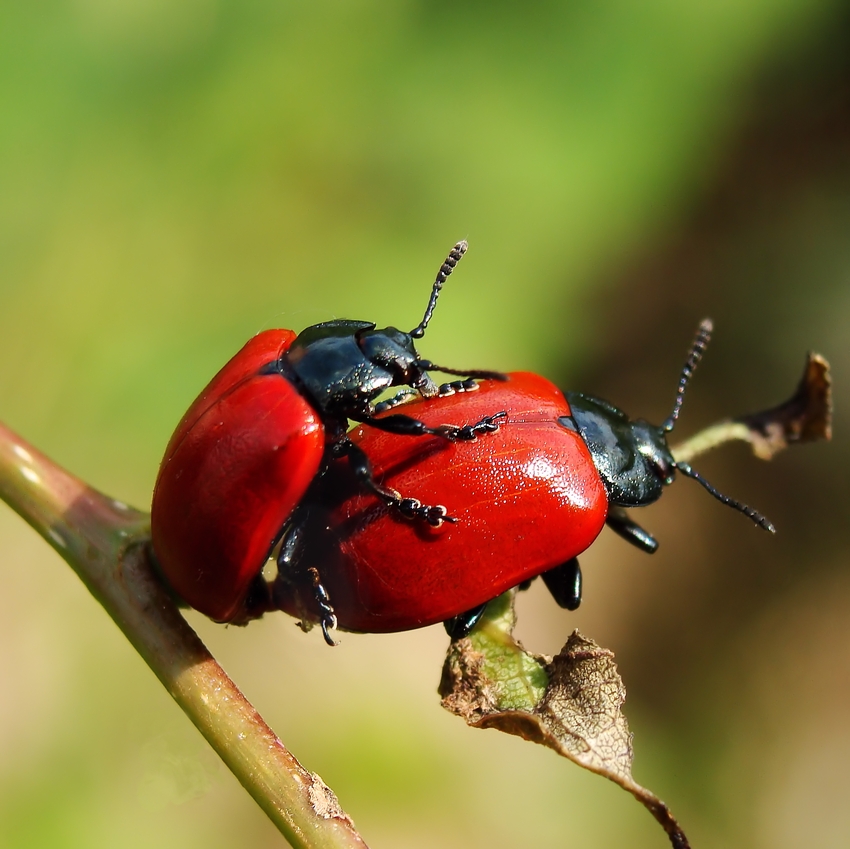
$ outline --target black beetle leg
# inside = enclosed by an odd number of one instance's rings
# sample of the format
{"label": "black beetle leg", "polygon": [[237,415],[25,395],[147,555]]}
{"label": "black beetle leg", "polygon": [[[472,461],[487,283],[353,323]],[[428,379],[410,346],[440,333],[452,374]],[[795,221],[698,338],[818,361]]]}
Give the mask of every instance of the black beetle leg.
{"label": "black beetle leg", "polygon": [[320,621],[322,633],[326,643],[330,646],[336,646],[337,642],[331,637],[330,631],[337,629],[337,618],[327,592],[321,580],[318,570],[312,567],[307,571],[311,574],[315,598],[321,612],[321,617]]}
{"label": "black beetle leg", "polygon": [[414,390],[408,388],[400,391],[394,395],[374,405],[374,413],[380,413],[385,412],[398,406],[406,403],[416,398],[421,397],[419,393]]}
{"label": "black beetle leg", "polygon": [[611,506],[605,523],[620,536],[646,553],[654,553],[658,547],[658,542],[652,535],[634,522],[627,514],[623,508],[616,506]]}
{"label": "black beetle leg", "polygon": [[547,588],[559,606],[568,610],[576,610],[580,605],[582,598],[582,575],[577,556],[570,560],[545,572],[541,576]]}
{"label": "black beetle leg", "polygon": [[466,637],[480,620],[486,609],[488,603],[484,603],[452,618],[447,620],[443,624],[447,633],[453,641]]}
{"label": "black beetle leg", "polygon": [[[302,509],[296,511],[291,521],[283,532],[277,558],[278,573],[275,579],[273,593],[275,597],[280,593],[289,594],[289,588],[284,586],[292,583],[295,576],[297,560],[304,533],[307,511]],[[319,609],[319,621],[325,641],[330,646],[337,645],[329,633],[337,628],[337,619],[327,591],[322,583],[317,569],[311,568],[307,570],[310,575],[313,588],[313,594]],[[275,600],[275,606],[279,608],[279,604]]]}
{"label": "black beetle leg", "polygon": [[347,455],[351,467],[360,485],[369,490],[389,506],[398,511],[404,518],[423,520],[433,527],[439,527],[444,521],[455,523],[457,519],[448,515],[444,505],[424,505],[418,499],[402,497],[398,492],[382,486],[375,480],[369,458],[362,449],[345,439],[336,444],[334,448],[336,455]]}
{"label": "black beetle leg", "polygon": [[497,431],[503,420],[507,418],[507,411],[501,411],[491,415],[485,416],[473,425],[443,425],[433,428],[414,418],[401,414],[395,414],[381,418],[365,418],[362,423],[371,427],[398,435],[413,436],[432,435],[439,436],[449,441],[475,441],[480,435]]}
{"label": "black beetle leg", "polygon": [[[456,394],[474,391],[479,388],[479,384],[473,377],[441,384],[437,390],[437,397],[444,398]],[[374,413],[383,413],[395,408],[421,396],[417,391],[408,388],[400,391],[393,396],[375,404]]]}
{"label": "black beetle leg", "polygon": [[472,425],[461,426],[451,425],[442,425],[434,428],[432,432],[450,441],[475,441],[479,435],[496,432],[501,424],[507,420],[508,412],[503,410],[494,414],[482,417],[479,421]]}
{"label": "black beetle leg", "polygon": [[306,517],[303,512],[297,510],[281,535],[281,543],[276,560],[278,568],[278,577],[282,580],[286,580],[292,576],[294,571],[294,566],[304,533],[304,526]]}

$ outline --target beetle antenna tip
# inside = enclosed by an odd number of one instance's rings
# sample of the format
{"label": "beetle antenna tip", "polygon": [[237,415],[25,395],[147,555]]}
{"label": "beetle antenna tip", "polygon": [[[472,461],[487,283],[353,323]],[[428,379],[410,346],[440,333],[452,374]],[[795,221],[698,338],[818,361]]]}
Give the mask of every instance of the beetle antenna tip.
{"label": "beetle antenna tip", "polygon": [[713,321],[709,318],[705,318],[700,324],[689,354],[680,377],[673,409],[670,415],[661,427],[661,431],[665,433],[672,431],[678,418],[683,401],[685,391],[697,366],[701,360],[709,343],[713,329]]}
{"label": "beetle antenna tip", "polygon": [[415,339],[422,338],[433,314],[440,292],[446,280],[468,249],[468,241],[460,240],[454,246],[441,266],[434,283],[426,310],[420,323],[408,334]]}
{"label": "beetle antenna tip", "polygon": [[752,520],[757,526],[771,533],[776,533],[776,528],[765,516],[747,505],[733,499],[720,492],[686,462],[678,462],[674,465],[682,474],[695,480],[699,483],[713,496],[722,503],[742,513]]}

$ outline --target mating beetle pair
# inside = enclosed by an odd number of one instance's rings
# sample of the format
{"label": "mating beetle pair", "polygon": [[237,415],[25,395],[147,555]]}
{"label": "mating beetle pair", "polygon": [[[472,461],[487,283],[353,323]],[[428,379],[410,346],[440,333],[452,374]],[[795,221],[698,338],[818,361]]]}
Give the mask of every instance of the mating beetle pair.
{"label": "mating beetle pair", "polygon": [[[581,575],[576,557],[590,545],[605,523],[644,551],[655,551],[656,540],[631,520],[624,509],[653,503],[678,471],[699,481],[716,497],[773,530],[760,514],[718,493],[687,464],[675,462],[665,439],[677,419],[685,387],[710,338],[711,325],[704,321],[682,374],[673,412],[661,428],[630,419],[609,403],[578,393],[565,394],[538,375],[457,370],[422,359],[414,348],[431,318],[441,288],[468,246],[460,241],[439,270],[423,320],[409,333],[360,321],[331,321],[301,331],[273,330],[257,335],[220,371],[186,413],[168,445],[155,488],[152,509],[152,546],[165,579],[184,601],[217,621],[243,623],[270,609],[282,609],[307,621],[318,621],[329,644],[333,628],[371,632],[399,631],[444,621],[452,637],[463,635],[476,623],[489,599],[540,574],[560,605],[575,610],[581,599]],[[276,547],[279,572],[271,591],[260,573]],[[377,396],[391,387],[407,387],[414,400],[401,396],[376,406]],[[438,388],[430,370],[466,377]],[[362,423],[349,434],[349,421]]]}

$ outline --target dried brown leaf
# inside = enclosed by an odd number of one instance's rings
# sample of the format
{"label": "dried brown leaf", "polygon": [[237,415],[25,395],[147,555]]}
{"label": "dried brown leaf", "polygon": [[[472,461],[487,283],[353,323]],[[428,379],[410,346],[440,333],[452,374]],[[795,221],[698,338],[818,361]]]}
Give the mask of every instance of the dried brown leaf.
{"label": "dried brown leaf", "polygon": [[810,353],[801,379],[793,396],[783,403],[770,409],[724,421],[702,431],[673,450],[676,460],[687,461],[728,441],[742,440],[750,443],[757,457],[768,460],[791,444],[832,439],[832,410],[831,379],[828,361],[818,354]]}
{"label": "dried brown leaf", "polygon": [[795,393],[789,400],[774,408],[757,413],[739,417],[735,421],[744,424],[750,431],[754,451],[761,459],[768,459],[794,442],[806,442],[832,439],[832,412],[831,379],[828,362],[819,354],[809,353],[804,373]]}
{"label": "dried brown leaf", "polygon": [[488,608],[487,618],[470,637],[452,643],[445,663],[440,689],[443,706],[474,727],[496,729],[548,747],[585,768],[608,778],[630,792],[653,814],[677,849],[687,849],[689,841],[664,802],[632,779],[632,736],[621,708],[626,694],[612,653],[575,631],[555,659],[529,654],[511,635],[515,620],[512,594],[507,594]]}

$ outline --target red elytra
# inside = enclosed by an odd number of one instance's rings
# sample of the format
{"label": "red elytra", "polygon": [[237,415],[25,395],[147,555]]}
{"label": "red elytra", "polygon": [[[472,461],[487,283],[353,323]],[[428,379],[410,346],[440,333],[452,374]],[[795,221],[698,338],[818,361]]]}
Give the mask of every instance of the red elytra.
{"label": "red elytra", "polygon": [[398,408],[434,427],[444,421],[472,422],[503,409],[508,416],[497,432],[468,443],[451,443],[435,438],[408,440],[370,428],[359,427],[349,436],[371,456],[375,480],[408,496],[444,505],[457,521],[434,528],[404,518],[356,485],[346,465],[334,463],[311,498],[311,512],[295,574],[279,576],[275,592],[275,603],[291,614],[314,622],[320,617],[308,568],[317,569],[341,629],[363,632],[391,632],[416,628],[448,620],[580,554],[594,541],[607,519],[608,503],[605,487],[585,443],[575,429],[558,421],[571,413],[564,394],[545,378],[529,373],[511,373],[507,382],[483,381],[475,392],[431,399],[418,399]]}
{"label": "red elytra", "polygon": [[[392,326],[380,329],[371,321],[335,319],[307,327],[297,334],[289,330],[269,330],[253,338],[224,366],[186,413],[169,443],[155,486],[152,507],[152,554],[164,581],[188,604],[218,621],[244,623],[268,610],[271,599],[260,574],[274,544],[284,534],[297,538],[303,512],[299,507],[310,486],[333,458],[345,457],[362,486],[379,495],[398,512],[436,526],[442,521],[442,507],[412,502],[377,486],[372,476],[367,455],[351,443],[346,434],[350,422],[372,422],[377,398],[386,390],[403,385],[427,398],[440,392],[428,370],[473,378],[501,379],[501,373],[437,366],[417,353],[415,342],[424,336],[444,284],[468,248],[464,240],[454,246],[438,270],[422,320],[409,333]],[[377,426],[396,435],[418,437],[432,433],[443,440],[468,440],[494,426],[489,418],[468,429],[449,425],[436,432],[409,416],[395,414],[383,418]],[[327,641],[329,623],[322,620]]]}
{"label": "red elytra", "polygon": [[291,382],[261,376],[260,369],[286,352],[296,337],[293,331],[280,329],[266,331],[251,339],[212,380],[183,417],[167,447],[153,496],[151,532],[155,553],[171,587],[186,603],[219,622],[240,617],[246,596],[283,525],[317,473],[323,458],[325,435],[319,415]]}
{"label": "red elytra", "polygon": [[[439,271],[423,320],[410,334],[360,321],[332,320],[301,331],[271,330],[256,336],[221,370],[187,412],[170,441],[155,488],[152,510],[152,544],[163,577],[184,601],[214,619],[242,624],[276,607],[320,623],[327,643],[335,626],[358,631],[395,631],[445,621],[452,638],[468,633],[487,601],[509,588],[540,574],[558,604],[572,611],[581,602],[581,575],[576,556],[588,547],[605,522],[628,541],[649,554],[659,547],[655,538],[631,519],[627,509],[653,503],[679,472],[698,481],[713,496],[771,532],[774,526],[755,510],[720,493],[686,462],[676,460],[666,442],[680,411],[685,388],[709,341],[711,322],[702,322],[681,375],[673,411],[661,427],[630,417],[610,403],[576,391],[563,394],[541,377],[517,372],[507,383],[500,372],[447,370],[419,357],[413,342],[423,334],[442,285],[464,250],[459,242]],[[402,384],[426,397],[376,415],[375,399],[385,390]],[[261,577],[262,568],[279,538],[278,575],[272,588]],[[469,375],[439,393],[427,370]],[[345,433],[351,419],[371,426]],[[470,388],[475,377],[484,381],[476,392]]]}

